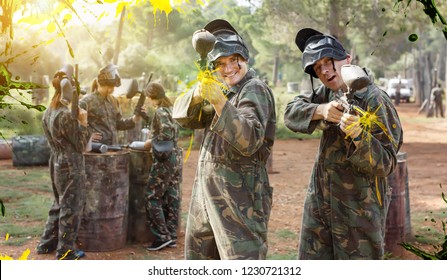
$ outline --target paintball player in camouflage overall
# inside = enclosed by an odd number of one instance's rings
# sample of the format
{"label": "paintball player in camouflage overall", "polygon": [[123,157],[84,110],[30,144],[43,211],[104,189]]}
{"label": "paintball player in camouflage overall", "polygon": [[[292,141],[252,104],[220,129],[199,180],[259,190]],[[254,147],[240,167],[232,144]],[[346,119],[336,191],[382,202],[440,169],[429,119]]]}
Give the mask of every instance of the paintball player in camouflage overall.
{"label": "paintball player in camouflage overall", "polygon": [[88,111],[88,122],[93,134],[92,138],[93,142],[99,142],[106,145],[118,145],[117,130],[128,130],[134,128],[136,123],[142,118],[138,115],[134,115],[129,118],[123,118],[118,101],[112,94],[115,87],[119,87],[121,84],[121,80],[116,66],[112,64],[109,64],[100,70],[97,78],[93,81],[92,88],[92,92],[84,96],[80,101],[80,107]]}
{"label": "paintball player in camouflage overall", "polygon": [[[178,134],[178,125],[172,118],[172,103],[169,98],[165,95],[165,91],[162,85],[156,82],[152,82],[146,88],[144,92],[148,98],[152,106],[156,108],[154,116],[151,123],[152,138],[145,141],[145,148],[148,149],[152,148],[153,162],[150,171],[147,190],[146,212],[148,225],[155,238],[154,242],[146,250],[153,251],[159,250],[167,246],[172,247],[176,247],[177,233],[180,203],[180,186],[181,174],[180,163],[182,150],[177,148]],[[167,153],[166,158],[160,158],[156,152],[153,144],[155,140],[164,141],[173,141],[174,147],[171,153]]]}
{"label": "paintball player in camouflage overall", "polygon": [[435,117],[438,117],[438,113],[443,118],[444,118],[444,114],[443,101],[444,90],[441,88],[441,84],[438,83],[431,91],[430,96],[430,104],[429,111],[430,113],[435,115]]}
{"label": "paintball player in camouflage overall", "polygon": [[[87,112],[80,108],[77,119],[73,118],[69,105],[71,101],[71,91],[74,85],[73,76],[73,66],[66,65],[56,73],[52,82],[55,92],[50,105],[44,114],[42,122],[44,131],[51,149],[50,159],[49,163],[54,199],[44,231],[37,249],[37,254],[46,254],[56,250],[56,258],[61,259],[78,259],[85,255],[83,251],[76,250],[75,246],[81,219],[82,211],[85,200],[85,169],[83,152],[90,136],[87,127]],[[61,84],[65,83],[65,87],[61,91]]]}
{"label": "paintball player in camouflage overall", "polygon": [[386,177],[397,167],[397,154],[402,142],[403,133],[398,115],[388,95],[372,82],[354,93],[354,102],[365,111],[374,112],[378,119],[383,125],[383,129],[375,126],[364,132],[358,122],[359,116],[355,114],[345,113],[340,103],[334,99],[341,91],[346,92],[347,88],[340,74],[342,65],[350,64],[351,57],[336,38],[319,32],[308,27],[297,32],[296,43],[302,54],[303,70],[313,78],[319,78],[323,84],[312,92],[300,95],[287,104],[284,117],[286,126],[293,131],[310,134],[317,128],[323,129],[319,150],[310,181],[304,206],[298,259],[381,259],[384,255],[384,241],[386,217],[391,196],[391,190]]}
{"label": "paintball player in camouflage overall", "polygon": [[270,88],[256,76],[256,72],[248,67],[249,53],[245,43],[233,27],[225,20],[218,19],[210,22],[204,28],[216,37],[214,47],[208,54],[208,59],[218,75],[224,82],[225,87],[216,86],[207,88],[201,83],[189,92],[177,98],[174,105],[173,116],[182,126],[194,129],[205,128],[204,137],[200,149],[197,172],[194,183],[185,236],[185,259],[265,259],[268,249],[267,237],[268,225],[271,210],[273,189],[270,185],[267,171],[265,165],[273,146],[276,127],[276,114],[273,94]]}

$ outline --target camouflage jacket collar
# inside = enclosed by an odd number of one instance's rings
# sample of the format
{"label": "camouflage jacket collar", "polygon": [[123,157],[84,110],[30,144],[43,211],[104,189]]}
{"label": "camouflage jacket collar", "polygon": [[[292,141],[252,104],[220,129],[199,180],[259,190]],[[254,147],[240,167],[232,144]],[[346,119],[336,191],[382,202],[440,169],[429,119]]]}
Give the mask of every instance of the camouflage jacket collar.
{"label": "camouflage jacket collar", "polygon": [[238,84],[235,85],[228,90],[227,96],[229,96],[240,91],[240,89],[244,86],[246,82],[252,79],[256,76],[256,73],[254,69],[250,68],[247,73],[241,80]]}

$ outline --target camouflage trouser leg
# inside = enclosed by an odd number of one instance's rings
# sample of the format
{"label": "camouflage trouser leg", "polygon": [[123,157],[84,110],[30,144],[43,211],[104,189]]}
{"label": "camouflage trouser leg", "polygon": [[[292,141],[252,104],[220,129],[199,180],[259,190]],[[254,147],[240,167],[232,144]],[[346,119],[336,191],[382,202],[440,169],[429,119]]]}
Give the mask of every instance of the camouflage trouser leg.
{"label": "camouflage trouser leg", "polygon": [[55,185],[58,191],[60,208],[59,215],[59,240],[57,250],[57,256],[60,257],[69,251],[74,251],[76,248],[76,242],[81,219],[82,210],[85,202],[85,168],[82,161],[78,161],[71,159],[69,163],[65,162],[55,166]]}
{"label": "camouflage trouser leg", "polygon": [[[212,176],[207,176],[199,172],[195,182],[187,224],[185,247],[185,258],[193,259],[265,259],[268,250],[267,237],[268,224],[272,202],[272,188],[270,187],[265,166],[244,165],[236,166],[229,170],[226,165],[217,163],[209,163],[213,168]],[[200,166],[198,169],[211,170],[208,166]],[[208,163],[200,163],[204,165]]]}
{"label": "camouflage trouser leg", "polygon": [[193,189],[186,227],[185,240],[185,259],[190,260],[204,260],[208,259],[215,260],[221,260],[216,243],[216,240],[207,214],[205,208],[199,206],[204,206],[205,202],[202,189],[195,184]]}
{"label": "camouflage trouser leg", "polygon": [[177,167],[174,171],[174,176],[169,185],[168,189],[165,194],[164,199],[164,212],[166,220],[167,227],[172,239],[175,240],[177,239],[177,230],[179,226],[179,218],[181,202],[181,187],[182,177],[183,155],[183,151],[181,148],[177,148],[176,151],[177,163]]}
{"label": "camouflage trouser leg", "polygon": [[169,186],[167,190],[163,199],[163,210],[166,222],[167,229],[170,234],[172,240],[177,240],[177,231],[179,224],[180,198],[179,191],[179,184],[174,184]]}
{"label": "camouflage trouser leg", "polygon": [[150,229],[156,240],[166,241],[171,239],[170,233],[167,228],[165,214],[164,215],[162,200],[154,197],[151,199],[149,198],[146,203],[147,219],[148,225]]}
{"label": "camouflage trouser leg", "polygon": [[58,202],[59,200],[59,196],[56,188],[54,184],[54,173],[53,156],[51,156],[49,162],[50,175],[52,184],[53,194],[55,198],[49,212],[45,227],[39,243],[37,247],[37,250],[42,253],[47,253],[56,250],[58,242],[59,217],[60,206]]}
{"label": "camouflage trouser leg", "polygon": [[54,201],[50,210],[49,209],[49,214],[46,222],[44,230],[37,248],[38,252],[47,253],[54,251],[57,247],[58,241],[59,217],[59,211],[60,207],[57,201]]}
{"label": "camouflage trouser leg", "polygon": [[[329,260],[333,259],[344,260],[370,260],[382,259],[384,252],[384,240],[386,216],[388,209],[391,195],[386,183],[378,183],[381,192],[382,204],[379,203],[375,192],[369,190],[376,188],[373,182],[369,187],[368,182],[363,185],[358,185],[356,189],[350,188],[345,188],[340,184],[334,182],[342,182],[337,174],[331,173],[331,184],[325,186],[329,191],[321,191],[322,187],[309,187],[304,207],[298,258],[306,260]],[[324,199],[322,193],[327,194]]]}
{"label": "camouflage trouser leg", "polygon": [[178,202],[179,198],[178,183],[174,180],[177,168],[177,163],[175,153],[171,158],[165,161],[161,162],[154,160],[150,173],[148,185],[147,198],[146,205],[147,221],[151,231],[157,240],[166,240],[175,239],[177,236],[178,214],[179,203]]}

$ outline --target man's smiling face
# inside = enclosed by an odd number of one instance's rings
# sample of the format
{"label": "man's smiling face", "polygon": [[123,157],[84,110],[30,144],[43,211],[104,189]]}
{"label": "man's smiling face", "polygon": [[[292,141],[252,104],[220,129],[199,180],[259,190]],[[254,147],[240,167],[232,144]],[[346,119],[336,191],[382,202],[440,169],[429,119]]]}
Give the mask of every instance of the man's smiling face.
{"label": "man's smiling face", "polygon": [[248,71],[247,61],[242,58],[239,54],[234,54],[229,56],[223,57],[219,57],[214,63],[214,67],[215,67],[229,88],[235,85],[240,81],[241,81]]}

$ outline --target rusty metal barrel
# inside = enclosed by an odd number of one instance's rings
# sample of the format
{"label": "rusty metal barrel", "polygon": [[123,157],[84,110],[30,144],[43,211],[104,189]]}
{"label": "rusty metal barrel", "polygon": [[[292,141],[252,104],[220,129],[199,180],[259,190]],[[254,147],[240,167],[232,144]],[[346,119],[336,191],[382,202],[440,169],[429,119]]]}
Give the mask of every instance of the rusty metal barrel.
{"label": "rusty metal barrel", "polygon": [[399,152],[397,156],[398,164],[394,172],[388,176],[388,181],[392,191],[391,200],[386,221],[385,247],[385,251],[393,254],[393,256],[400,256],[403,254],[404,248],[398,244],[408,241],[407,240],[411,234],[409,194],[408,178],[407,157],[405,152]]}
{"label": "rusty metal barrel", "polygon": [[125,150],[114,152],[108,152],[103,154],[95,153],[85,153],[86,187],[86,201],[78,235],[79,249],[86,251],[99,252],[116,250],[122,248],[126,245],[129,190],[129,152]]}
{"label": "rusty metal barrel", "polygon": [[12,157],[12,145],[11,141],[7,140],[0,139],[0,160],[7,159],[11,159]]}
{"label": "rusty metal barrel", "polygon": [[152,164],[152,153],[149,151],[130,149],[129,185],[129,202],[127,240],[130,243],[147,243],[154,240],[154,238],[147,223],[147,218],[145,205],[146,201],[146,187],[148,183],[149,174]]}

